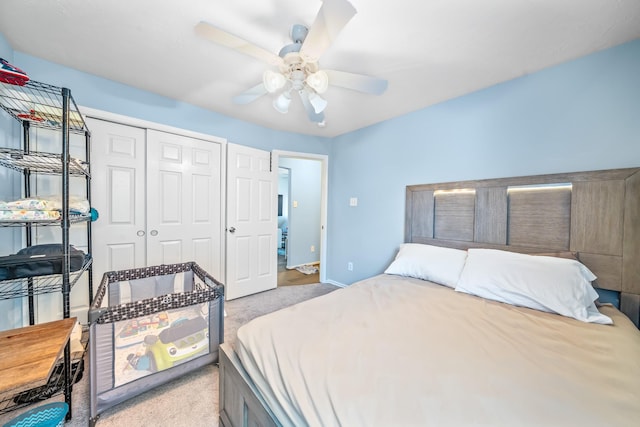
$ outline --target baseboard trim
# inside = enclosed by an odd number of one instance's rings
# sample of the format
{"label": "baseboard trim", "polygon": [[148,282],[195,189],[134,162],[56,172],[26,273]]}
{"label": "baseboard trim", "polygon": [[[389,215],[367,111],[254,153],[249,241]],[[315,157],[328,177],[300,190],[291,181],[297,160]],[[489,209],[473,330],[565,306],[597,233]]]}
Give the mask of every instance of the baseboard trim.
{"label": "baseboard trim", "polygon": [[333,280],[328,280],[330,279],[326,280],[322,283],[326,283],[334,285],[341,288],[345,288],[349,286],[349,285],[344,284]]}

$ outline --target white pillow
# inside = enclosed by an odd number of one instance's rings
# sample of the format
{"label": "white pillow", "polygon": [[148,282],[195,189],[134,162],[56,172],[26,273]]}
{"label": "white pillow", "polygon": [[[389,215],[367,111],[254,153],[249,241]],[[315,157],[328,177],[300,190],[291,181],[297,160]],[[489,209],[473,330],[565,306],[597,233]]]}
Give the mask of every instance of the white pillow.
{"label": "white pillow", "polygon": [[395,259],[392,263],[385,271],[386,274],[390,274],[418,278],[418,279],[427,280],[453,288],[455,288],[465,263],[467,255],[466,251],[422,244],[406,243],[401,245],[398,253]]}
{"label": "white pillow", "polygon": [[491,249],[469,249],[465,265],[455,290],[461,292],[476,295],[484,298],[511,304],[559,314],[586,322],[609,324],[613,323],[610,318],[598,312],[594,302],[599,296],[590,283],[597,278],[587,267],[575,260],[543,256],[535,256]]}

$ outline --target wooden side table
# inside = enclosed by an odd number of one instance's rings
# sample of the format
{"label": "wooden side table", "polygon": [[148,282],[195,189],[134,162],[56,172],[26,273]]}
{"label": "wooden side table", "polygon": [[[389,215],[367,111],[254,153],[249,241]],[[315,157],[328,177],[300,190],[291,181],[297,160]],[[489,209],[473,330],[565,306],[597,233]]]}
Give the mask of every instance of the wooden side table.
{"label": "wooden side table", "polygon": [[6,398],[8,394],[13,394],[46,384],[57,361],[61,356],[76,322],[76,317],[0,332],[0,401]]}

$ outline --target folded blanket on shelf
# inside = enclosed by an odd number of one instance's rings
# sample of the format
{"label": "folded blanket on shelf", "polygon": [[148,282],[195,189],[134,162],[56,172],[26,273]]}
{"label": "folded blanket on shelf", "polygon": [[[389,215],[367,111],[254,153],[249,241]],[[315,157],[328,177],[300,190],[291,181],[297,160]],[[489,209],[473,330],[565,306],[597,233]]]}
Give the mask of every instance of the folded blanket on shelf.
{"label": "folded blanket on shelf", "polygon": [[48,201],[40,199],[27,198],[25,199],[21,199],[9,202],[0,201],[0,210],[9,211],[15,210],[18,211],[26,210],[31,211],[38,211],[55,210],[48,207]]}
{"label": "folded blanket on shelf", "polygon": [[[62,198],[59,194],[53,196],[40,196],[20,199],[8,202],[0,201],[0,210],[5,211],[62,211]],[[69,196],[69,209],[72,214],[88,214],[90,210],[90,204],[87,199],[75,196]]]}
{"label": "folded blanket on shelf", "polygon": [[0,210],[0,221],[27,221],[50,220],[56,220],[60,218],[60,211],[50,210]]}

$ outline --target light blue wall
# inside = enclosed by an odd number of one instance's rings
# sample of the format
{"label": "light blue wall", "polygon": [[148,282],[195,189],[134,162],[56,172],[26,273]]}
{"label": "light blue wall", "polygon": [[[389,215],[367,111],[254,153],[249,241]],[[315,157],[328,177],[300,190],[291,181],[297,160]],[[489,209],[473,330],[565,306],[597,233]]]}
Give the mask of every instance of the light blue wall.
{"label": "light blue wall", "polygon": [[[640,39],[630,43],[563,64],[333,139],[330,166],[328,232],[328,278],[346,284],[382,272],[392,259],[404,235],[404,202],[406,185],[475,179],[640,166]],[[349,207],[349,199],[358,196],[359,207]],[[354,262],[354,271],[347,271],[348,261]]]}
{"label": "light blue wall", "polygon": [[[4,113],[0,113],[0,146],[5,147],[15,147],[15,138],[14,131],[20,128],[14,125],[18,123],[15,120],[11,119],[9,115]],[[13,64],[13,57],[14,53],[8,42],[0,32],[0,57]],[[0,178],[3,182],[6,178],[6,168],[0,168]],[[7,189],[6,185],[5,186],[0,187],[0,200],[5,196]]]}
{"label": "light blue wall", "polygon": [[[290,169],[289,213],[288,219],[289,231],[287,241],[287,267],[294,267],[320,261],[321,189],[321,162],[316,160],[299,159],[279,157],[279,166]],[[315,246],[315,251],[311,253],[310,246]],[[297,207],[292,207],[293,201],[297,202]]]}
{"label": "light blue wall", "polygon": [[328,154],[330,139],[273,130],[236,119],[188,104],[92,75],[16,51],[14,55],[15,65],[27,72],[32,79],[58,86],[69,87],[77,104],[83,106],[111,112],[206,134],[225,138],[230,142],[266,150],[278,149],[292,151]]}
{"label": "light blue wall", "polygon": [[[274,131],[71,69],[18,52],[13,52],[14,63],[29,73],[33,79],[71,88],[75,99],[81,105],[226,138],[232,142],[267,150],[276,149],[329,155],[328,279],[345,284],[381,272],[391,260],[403,238],[405,185],[411,184],[598,169],[640,166],[640,40],[632,42],[567,63],[333,139],[328,139]],[[358,197],[359,207],[349,208],[349,197]],[[346,270],[348,261],[355,263],[353,273]],[[7,49],[6,42],[0,37],[0,52]]]}
{"label": "light blue wall", "polygon": [[[22,325],[22,308],[20,299],[6,299],[0,301],[0,330],[8,329]],[[19,143],[20,127],[17,122],[2,110],[0,110],[0,147],[19,147]],[[4,167],[0,167],[0,180],[3,184],[0,187],[0,200],[13,200],[20,197],[20,190],[19,183],[16,179],[16,172]],[[14,253],[20,247],[21,241],[21,230],[15,227],[0,227],[0,256],[8,255]],[[0,32],[0,57],[8,61],[9,63],[13,63],[14,52],[8,42]]]}
{"label": "light blue wall", "polygon": [[[13,135],[12,126],[9,124],[11,120],[8,114],[1,113],[0,116],[0,146],[4,147],[13,145]],[[13,50],[1,33],[0,34],[0,57],[12,63],[13,59]],[[1,200],[7,188],[3,186],[0,190],[0,200]],[[4,180],[6,175],[0,171],[0,179]]]}
{"label": "light blue wall", "polygon": [[13,50],[8,42],[1,32],[0,35],[0,58],[2,58],[10,62],[10,64],[13,60]]}
{"label": "light blue wall", "polygon": [[[8,114],[0,109],[0,147],[20,148],[20,128],[19,123]],[[0,182],[5,184],[0,186],[0,200],[12,200],[20,195],[18,182],[14,182],[16,173],[8,168],[0,167]],[[11,47],[0,32],[0,57],[13,64],[13,57],[14,53]],[[13,239],[16,233],[7,228],[0,228],[0,237],[3,243],[7,243],[7,240],[11,240],[10,244],[5,244],[0,245],[0,252],[6,247],[13,248]]]}

